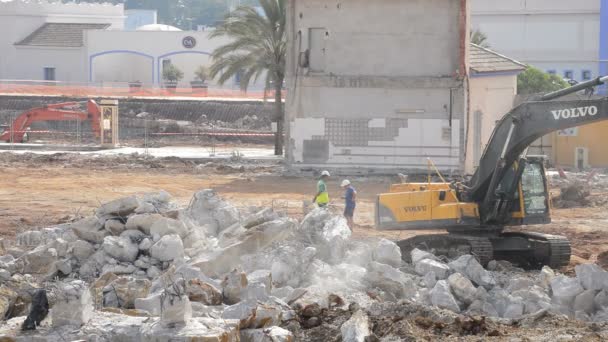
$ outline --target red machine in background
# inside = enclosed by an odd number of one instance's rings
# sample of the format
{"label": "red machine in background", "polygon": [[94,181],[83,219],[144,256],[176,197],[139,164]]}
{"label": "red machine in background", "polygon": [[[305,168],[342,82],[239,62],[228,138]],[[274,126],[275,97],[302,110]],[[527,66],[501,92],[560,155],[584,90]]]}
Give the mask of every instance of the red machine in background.
{"label": "red machine in background", "polygon": [[88,100],[86,104],[86,111],[79,110],[82,104],[81,102],[69,102],[53,104],[28,110],[20,115],[0,136],[0,141],[11,142],[23,142],[28,129],[32,123],[42,121],[73,121],[77,120],[84,121],[90,120],[93,132],[96,138],[99,138],[101,134],[101,128],[100,124],[101,112],[100,108],[96,102],[92,100]]}

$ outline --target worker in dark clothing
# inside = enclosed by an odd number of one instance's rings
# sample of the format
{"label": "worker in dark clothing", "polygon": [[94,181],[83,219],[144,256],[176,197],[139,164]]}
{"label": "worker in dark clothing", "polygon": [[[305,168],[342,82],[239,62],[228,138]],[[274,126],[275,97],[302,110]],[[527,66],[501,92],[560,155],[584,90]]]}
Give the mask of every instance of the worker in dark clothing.
{"label": "worker in dark clothing", "polygon": [[354,211],[356,207],[356,197],[357,193],[355,189],[349,180],[345,180],[341,183],[341,187],[345,190],[344,200],[345,198],[345,204],[344,215],[347,220],[349,228],[353,231],[354,225],[354,221],[353,219],[354,215]]}

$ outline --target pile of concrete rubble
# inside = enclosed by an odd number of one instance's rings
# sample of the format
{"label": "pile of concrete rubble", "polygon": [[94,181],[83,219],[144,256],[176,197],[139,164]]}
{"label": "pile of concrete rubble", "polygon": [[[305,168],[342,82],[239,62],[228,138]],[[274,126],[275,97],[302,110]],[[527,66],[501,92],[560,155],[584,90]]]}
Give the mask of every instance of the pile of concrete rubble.
{"label": "pile of concrete rubble", "polygon": [[412,264],[404,262],[398,245],[386,239],[363,241],[353,239],[344,219],[323,209],[315,209],[300,222],[278,214],[270,208],[239,210],[219,197],[213,190],[203,190],[196,193],[186,208],[178,208],[166,192],[124,198],[101,205],[93,216],[72,223],[20,234],[13,246],[0,249],[0,314],[8,320],[0,324],[0,340],[60,341],[81,339],[95,341],[292,341],[303,336],[301,332],[321,325],[323,313],[336,308],[348,308],[353,315],[340,326],[343,341],[363,341],[373,335],[368,315],[381,303],[409,301],[413,305],[433,307],[438,312],[494,317],[498,319],[517,319],[542,312],[552,312],[585,321],[608,321],[608,273],[594,264],[576,266],[576,277],[557,275],[549,267],[537,272],[525,272],[503,261],[492,261],[485,270],[471,254],[449,261],[417,249],[411,253]]}

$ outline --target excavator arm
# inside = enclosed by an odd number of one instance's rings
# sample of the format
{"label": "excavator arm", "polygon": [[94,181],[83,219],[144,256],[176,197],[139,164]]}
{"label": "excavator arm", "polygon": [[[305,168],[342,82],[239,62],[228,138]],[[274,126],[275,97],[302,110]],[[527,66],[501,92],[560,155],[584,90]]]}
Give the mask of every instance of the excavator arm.
{"label": "excavator arm", "polygon": [[69,102],[47,105],[43,107],[36,108],[26,111],[16,118],[13,123],[0,137],[0,141],[11,142],[23,142],[24,135],[32,123],[40,121],[67,121],[76,120],[85,121],[90,120],[93,132],[96,138],[99,138],[101,133],[100,120],[101,114],[100,109],[95,101],[89,100],[86,105],[87,109],[85,112],[76,109],[82,104],[78,102]]}
{"label": "excavator arm", "polygon": [[[480,161],[479,167],[468,185],[468,189],[463,196],[467,201],[479,203],[480,217],[482,224],[502,224],[500,218],[505,216],[497,212],[496,202],[504,199],[504,190],[499,194],[506,173],[516,165],[525,163],[525,159],[519,159],[523,152],[536,140],[547,134],[557,131],[599,121],[608,120],[608,98],[571,100],[552,100],[562,96],[584,89],[605,83],[608,79],[604,77],[587,82],[556,92],[548,94],[534,101],[526,102],[516,107],[501,119],[497,125]],[[517,172],[513,184],[518,182],[522,172]],[[512,186],[508,191],[516,191],[516,186]]]}

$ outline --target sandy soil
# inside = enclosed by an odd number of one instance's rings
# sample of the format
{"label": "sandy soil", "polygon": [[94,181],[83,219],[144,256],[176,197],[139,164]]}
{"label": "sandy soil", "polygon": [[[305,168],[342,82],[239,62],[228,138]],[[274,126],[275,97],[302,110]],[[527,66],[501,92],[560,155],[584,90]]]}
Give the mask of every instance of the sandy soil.
{"label": "sandy soil", "polygon": [[[64,222],[76,216],[90,215],[100,203],[128,195],[163,190],[167,191],[180,203],[186,205],[195,191],[204,188],[214,188],[238,206],[273,206],[297,217],[303,215],[304,209],[303,203],[311,200],[315,191],[315,181],[309,178],[281,176],[277,165],[247,165],[243,168],[212,165],[204,168],[194,164],[170,160],[160,166],[157,161],[131,164],[99,161],[91,162],[59,162],[55,159],[49,160],[29,160],[25,162],[17,162],[0,158],[0,237],[10,238],[22,231]],[[572,265],[589,260],[608,266],[608,210],[601,208],[558,209],[553,212],[553,224],[521,228],[542,232],[565,235],[571,239],[573,247]],[[418,232],[380,232],[373,229],[373,206],[375,195],[388,189],[392,179],[375,177],[370,179],[357,178],[351,179],[358,191],[359,202],[355,219],[359,226],[355,229],[355,237],[382,236],[395,240],[411,236]],[[342,201],[339,185],[340,179],[332,179],[328,185],[337,211],[341,211]]]}

